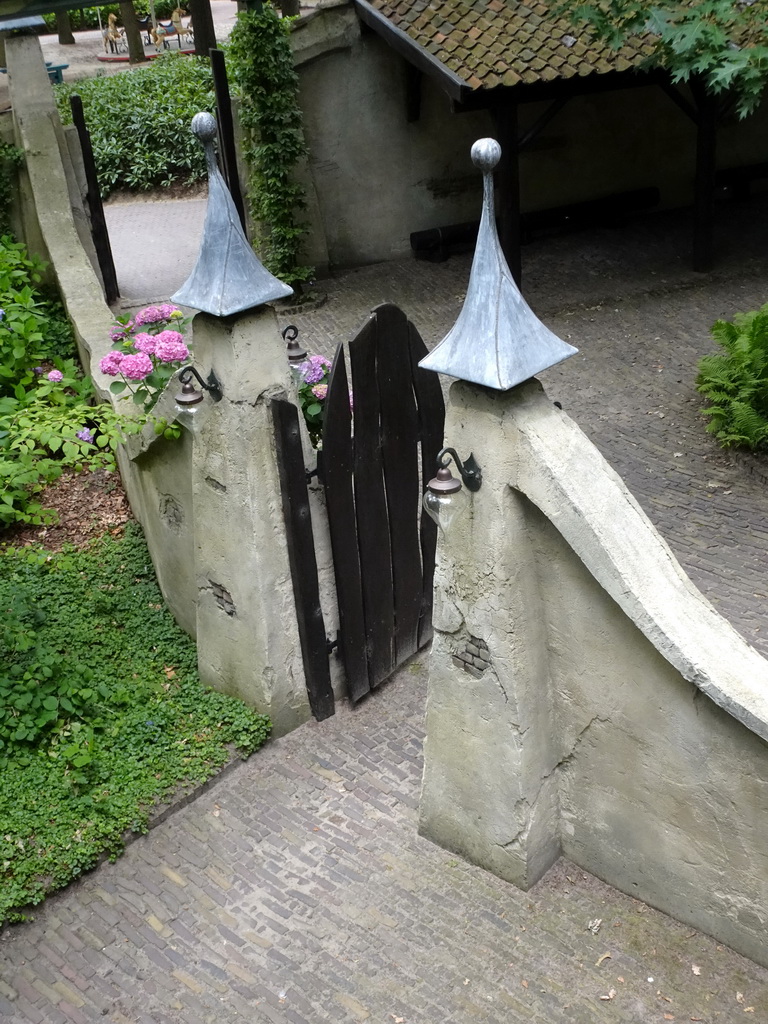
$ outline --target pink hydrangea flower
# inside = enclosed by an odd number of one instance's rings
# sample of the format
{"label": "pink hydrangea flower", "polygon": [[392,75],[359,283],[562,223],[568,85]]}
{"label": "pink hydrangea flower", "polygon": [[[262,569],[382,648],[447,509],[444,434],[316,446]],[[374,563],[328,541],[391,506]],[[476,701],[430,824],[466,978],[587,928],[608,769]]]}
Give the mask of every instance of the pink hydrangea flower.
{"label": "pink hydrangea flower", "polygon": [[133,346],[137,351],[150,355],[155,352],[156,344],[156,336],[142,332],[135,335],[132,341]]}
{"label": "pink hydrangea flower", "polygon": [[165,330],[155,336],[155,354],[160,361],[165,362],[172,362],[188,360],[190,355],[182,336],[179,332],[171,330]]}
{"label": "pink hydrangea flower", "polygon": [[125,354],[115,350],[109,352],[100,360],[99,367],[102,373],[111,376],[116,376],[120,371],[120,366]]}
{"label": "pink hydrangea flower", "polygon": [[326,398],[328,390],[328,384],[315,384],[311,390],[315,397],[322,401]]}
{"label": "pink hydrangea flower", "polygon": [[54,383],[60,383],[63,379],[63,372],[54,369],[48,373],[47,378],[50,381]]}
{"label": "pink hydrangea flower", "polygon": [[156,306],[151,306],[139,311],[135,316],[135,324],[141,326],[159,322],[165,319],[161,309]]}
{"label": "pink hydrangea flower", "polygon": [[181,311],[173,305],[169,303],[163,303],[159,308],[163,319],[168,320],[181,314]]}
{"label": "pink hydrangea flower", "polygon": [[153,370],[153,363],[149,356],[145,353],[139,352],[140,353],[125,355],[122,359],[120,366],[120,373],[126,378],[132,380],[142,380],[148,376]]}

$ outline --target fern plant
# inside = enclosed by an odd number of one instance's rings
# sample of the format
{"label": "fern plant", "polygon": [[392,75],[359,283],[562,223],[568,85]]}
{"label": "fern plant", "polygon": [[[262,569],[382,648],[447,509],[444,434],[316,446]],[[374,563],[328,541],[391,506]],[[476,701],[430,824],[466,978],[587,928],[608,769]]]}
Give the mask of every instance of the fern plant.
{"label": "fern plant", "polygon": [[768,440],[768,304],[759,310],[737,315],[732,322],[720,320],[713,325],[711,333],[724,351],[705,356],[700,360],[697,381],[697,390],[705,396],[709,404],[702,411],[710,418],[706,429],[716,437],[723,447],[740,446],[755,450],[764,448]]}

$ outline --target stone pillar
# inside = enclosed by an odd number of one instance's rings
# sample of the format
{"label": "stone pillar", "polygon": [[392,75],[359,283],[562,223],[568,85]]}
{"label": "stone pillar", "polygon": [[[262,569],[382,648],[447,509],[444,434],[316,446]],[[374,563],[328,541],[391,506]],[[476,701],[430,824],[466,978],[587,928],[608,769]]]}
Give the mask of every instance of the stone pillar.
{"label": "stone pillar", "polygon": [[514,422],[509,414],[523,388],[500,393],[457,382],[451,387],[445,429],[446,443],[456,448],[462,459],[473,451],[483,471],[482,490],[471,496],[472,510],[453,523],[449,534],[439,539],[433,619],[435,631],[430,666],[425,762],[419,829],[422,835],[527,890],[559,856],[557,781],[553,773],[558,761],[554,734],[550,727],[551,705],[544,624],[534,555],[527,536],[526,509],[522,498],[510,489],[516,455]]}
{"label": "stone pillar", "polygon": [[199,313],[194,322],[194,361],[204,377],[212,368],[222,387],[223,399],[215,404],[207,397],[202,426],[195,440],[193,459],[193,493],[197,589],[197,634],[200,676],[205,683],[238,697],[271,717],[276,735],[284,734],[310,717],[289,564],[269,400],[292,394],[290,371],[273,309],[262,308],[227,320]]}

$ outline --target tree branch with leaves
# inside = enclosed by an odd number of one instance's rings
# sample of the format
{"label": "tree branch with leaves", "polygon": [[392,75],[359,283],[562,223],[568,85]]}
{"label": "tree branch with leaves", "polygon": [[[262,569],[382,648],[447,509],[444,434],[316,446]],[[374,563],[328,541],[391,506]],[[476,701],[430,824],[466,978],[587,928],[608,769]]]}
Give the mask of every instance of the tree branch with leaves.
{"label": "tree branch with leaves", "polygon": [[698,77],[712,94],[732,92],[737,111],[742,118],[753,112],[759,104],[768,81],[768,23],[765,0],[700,0],[696,2],[680,2],[672,0],[655,4],[642,0],[562,0],[558,12],[567,15],[577,26],[588,25],[597,38],[617,49],[638,35],[656,42],[651,64],[668,69],[673,82],[687,82]]}

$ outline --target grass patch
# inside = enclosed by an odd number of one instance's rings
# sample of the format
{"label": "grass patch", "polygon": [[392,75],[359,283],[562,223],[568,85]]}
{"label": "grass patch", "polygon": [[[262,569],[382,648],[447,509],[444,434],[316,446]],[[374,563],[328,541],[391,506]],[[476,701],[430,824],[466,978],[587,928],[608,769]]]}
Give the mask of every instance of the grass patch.
{"label": "grass patch", "polygon": [[122,538],[105,537],[84,550],[53,554],[37,549],[4,549],[0,556],[0,922],[24,919],[24,911],[95,864],[104,853],[114,858],[121,853],[125,831],[145,832],[152,805],[182,785],[191,787],[212,776],[226,761],[232,744],[244,758],[265,742],[271,723],[233,698],[205,689],[197,678],[195,645],[175,623],[162,600],[141,531],[131,523]]}

